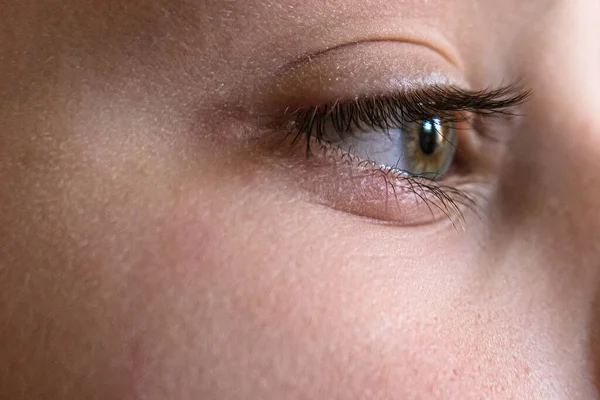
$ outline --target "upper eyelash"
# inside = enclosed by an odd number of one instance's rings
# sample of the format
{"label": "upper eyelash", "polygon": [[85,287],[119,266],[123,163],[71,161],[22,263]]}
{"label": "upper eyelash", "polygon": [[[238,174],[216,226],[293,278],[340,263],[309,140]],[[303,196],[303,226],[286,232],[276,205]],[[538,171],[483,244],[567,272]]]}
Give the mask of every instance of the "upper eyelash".
{"label": "upper eyelash", "polygon": [[495,89],[486,89],[478,91],[470,91],[458,87],[435,85],[386,96],[366,97],[358,97],[352,100],[335,102],[293,111],[294,119],[290,133],[295,135],[294,143],[305,136],[307,140],[307,151],[309,151],[310,140],[313,136],[319,143],[323,140],[326,124],[330,123],[337,134],[344,134],[356,129],[365,131],[371,129],[386,132],[390,129],[399,128],[410,122],[429,119],[433,116],[454,122],[468,119],[467,115],[491,116],[496,115],[513,115],[511,109],[525,102],[532,93],[517,85],[506,86]]}

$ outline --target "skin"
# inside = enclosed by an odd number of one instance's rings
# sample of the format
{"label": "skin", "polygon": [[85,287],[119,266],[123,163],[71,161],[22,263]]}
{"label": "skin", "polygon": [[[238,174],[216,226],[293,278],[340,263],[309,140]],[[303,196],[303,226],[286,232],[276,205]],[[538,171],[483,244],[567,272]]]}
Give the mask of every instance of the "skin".
{"label": "skin", "polygon": [[[45,1],[3,3],[0,26],[0,399],[510,399],[599,399],[600,367],[600,177],[600,5],[596,0],[312,1]],[[476,195],[476,213],[466,209],[464,222],[443,217],[427,223],[409,223],[412,217],[428,218],[427,206],[411,204],[406,192],[385,206],[386,183],[347,164],[305,159],[301,151],[275,145],[287,132],[263,122],[289,104],[314,105],[341,97],[396,90],[398,80],[427,83],[433,76],[478,89],[520,81],[533,94],[514,117],[493,122],[493,139],[465,133],[472,172],[465,178]]]}

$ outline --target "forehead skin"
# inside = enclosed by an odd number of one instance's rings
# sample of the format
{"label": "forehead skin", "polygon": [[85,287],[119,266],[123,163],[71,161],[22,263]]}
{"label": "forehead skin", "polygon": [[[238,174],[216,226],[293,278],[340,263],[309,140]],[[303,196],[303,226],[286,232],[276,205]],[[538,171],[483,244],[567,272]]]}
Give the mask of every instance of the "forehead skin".
{"label": "forehead skin", "polygon": [[[189,399],[245,399],[596,398],[599,254],[595,237],[600,229],[598,179],[600,84],[600,7],[595,0],[513,1],[44,1],[3,3],[0,25],[0,398]],[[524,110],[527,118],[508,148],[484,217],[463,233],[451,229],[409,230],[371,223],[303,200],[279,169],[242,149],[261,132],[251,117],[275,76],[287,65],[345,44],[368,41],[421,43],[437,51],[476,88],[521,80],[536,93]],[[362,56],[357,64],[374,65],[374,60]],[[584,145],[575,144],[571,132],[576,132]]]}

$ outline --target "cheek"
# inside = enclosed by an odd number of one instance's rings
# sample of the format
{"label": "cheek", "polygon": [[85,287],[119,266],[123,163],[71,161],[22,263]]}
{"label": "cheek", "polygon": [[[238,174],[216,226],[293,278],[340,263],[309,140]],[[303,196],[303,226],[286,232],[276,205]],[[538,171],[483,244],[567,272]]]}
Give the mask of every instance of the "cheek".
{"label": "cheek", "polygon": [[143,298],[134,316],[136,333],[130,347],[132,387],[151,398],[159,393],[168,393],[170,397],[193,397],[222,399],[271,398],[409,398],[417,394],[435,398],[446,398],[466,394],[515,395],[533,383],[531,351],[518,335],[515,325],[519,320],[500,312],[502,306],[480,309],[470,300],[456,295],[457,283],[450,280],[437,285],[440,293],[434,293],[425,281],[423,266],[407,258],[404,263],[380,257],[376,258],[356,257],[335,249],[359,247],[359,243],[323,244],[323,238],[307,240],[279,225],[288,217],[283,212],[277,220],[255,210],[253,219],[229,217],[229,221],[263,221],[252,225],[241,222],[223,225],[217,215],[191,218],[189,211],[170,219],[158,246],[164,252],[160,257],[167,260],[161,270],[145,270],[144,276],[131,281]]}
{"label": "cheek", "polygon": [[[95,196],[88,195],[101,186],[84,175],[64,207],[65,235],[56,235],[57,225],[48,226],[48,245],[30,265],[46,265],[44,271],[33,271],[28,283],[41,295],[27,299],[29,303],[14,324],[15,333],[30,328],[31,334],[19,339],[23,348],[47,348],[28,364],[45,366],[22,380],[37,383],[50,365],[58,365],[40,389],[69,386],[77,379],[82,393],[124,393],[123,398],[195,398],[218,399],[287,398],[311,399],[360,398],[462,397],[464,393],[516,393],[530,382],[525,359],[534,359],[532,352],[518,336],[521,320],[501,302],[491,306],[480,303],[481,298],[463,296],[469,261],[462,258],[443,264],[422,253],[422,245],[406,246],[388,236],[369,234],[374,227],[350,225],[345,216],[286,198],[274,188],[248,190],[203,182],[196,194],[159,195],[154,175],[149,173],[147,181],[132,178],[127,190],[109,187]],[[99,200],[132,189],[135,194],[98,208]],[[33,308],[37,319],[27,320]],[[76,203],[80,212],[69,212]],[[52,266],[45,260],[52,254]]]}

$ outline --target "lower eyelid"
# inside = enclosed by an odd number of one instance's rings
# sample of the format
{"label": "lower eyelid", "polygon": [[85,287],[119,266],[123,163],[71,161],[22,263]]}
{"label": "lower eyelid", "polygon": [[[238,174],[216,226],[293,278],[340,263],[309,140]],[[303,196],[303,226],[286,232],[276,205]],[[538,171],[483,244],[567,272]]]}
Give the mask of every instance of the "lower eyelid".
{"label": "lower eyelid", "polygon": [[[355,157],[333,146],[317,143],[314,139],[310,144],[310,154],[307,159],[305,143],[295,143],[291,148],[295,161],[292,168],[286,167],[281,171],[286,175],[286,187],[295,187],[307,201],[358,216],[401,226],[411,226],[443,221],[458,223],[464,218],[465,214],[476,206],[469,192],[461,190],[461,179],[443,184],[420,178],[411,177]],[[290,153],[281,156],[289,160]]]}

